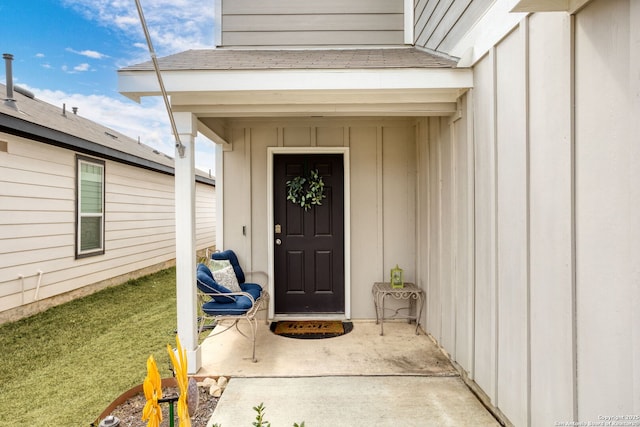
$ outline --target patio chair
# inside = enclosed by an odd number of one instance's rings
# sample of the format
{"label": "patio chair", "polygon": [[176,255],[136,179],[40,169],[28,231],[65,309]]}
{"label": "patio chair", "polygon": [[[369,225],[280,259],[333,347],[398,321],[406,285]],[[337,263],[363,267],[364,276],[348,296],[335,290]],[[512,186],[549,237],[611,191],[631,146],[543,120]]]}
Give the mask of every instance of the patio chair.
{"label": "patio chair", "polygon": [[[225,251],[213,253],[208,264],[199,263],[197,267],[197,279],[198,297],[202,313],[199,318],[198,332],[200,333],[208,326],[213,326],[212,336],[226,331],[235,326],[240,334],[252,341],[252,361],[256,363],[255,350],[255,345],[257,329],[257,322],[256,315],[261,311],[268,311],[269,293],[259,284],[246,282],[246,278],[235,253],[229,249]],[[245,334],[238,326],[240,320],[246,320],[250,327],[250,335]],[[255,274],[260,273],[267,276],[264,272],[253,272],[248,274]],[[268,325],[268,315],[265,315],[265,321]],[[221,328],[216,332],[216,326]],[[223,325],[228,320],[229,324]]]}

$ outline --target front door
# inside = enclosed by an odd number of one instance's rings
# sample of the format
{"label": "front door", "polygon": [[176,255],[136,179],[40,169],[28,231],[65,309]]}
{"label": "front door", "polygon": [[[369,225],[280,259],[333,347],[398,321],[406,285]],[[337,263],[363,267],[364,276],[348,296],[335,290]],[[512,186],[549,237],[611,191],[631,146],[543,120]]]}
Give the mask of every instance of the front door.
{"label": "front door", "polygon": [[[276,314],[330,313],[344,313],[345,294],[344,267],[344,170],[342,154],[275,154],[273,163],[274,222],[274,297]],[[299,177],[309,178],[313,171],[317,171],[324,184],[323,198],[320,205],[312,205],[307,210],[287,199],[288,191],[287,182]]]}

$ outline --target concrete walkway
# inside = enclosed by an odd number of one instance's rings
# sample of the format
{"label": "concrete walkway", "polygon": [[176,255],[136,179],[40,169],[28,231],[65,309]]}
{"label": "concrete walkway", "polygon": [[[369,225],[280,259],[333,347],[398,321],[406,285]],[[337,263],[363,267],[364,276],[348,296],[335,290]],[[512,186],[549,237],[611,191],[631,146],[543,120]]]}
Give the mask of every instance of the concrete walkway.
{"label": "concrete walkway", "polygon": [[275,427],[288,426],[304,421],[306,427],[331,426],[500,426],[463,383],[454,368],[426,335],[415,335],[415,326],[401,322],[385,323],[385,336],[380,336],[380,327],[373,322],[355,322],[353,331],[341,337],[319,340],[301,340],[276,336],[262,323],[259,328],[256,353],[259,362],[253,364],[248,358],[252,352],[249,341],[232,329],[220,335],[207,338],[202,345],[203,368],[198,372],[198,376],[227,376],[231,379],[208,425],[219,424],[225,427],[251,426],[257,413],[251,408],[263,402],[266,408],[266,419]]}

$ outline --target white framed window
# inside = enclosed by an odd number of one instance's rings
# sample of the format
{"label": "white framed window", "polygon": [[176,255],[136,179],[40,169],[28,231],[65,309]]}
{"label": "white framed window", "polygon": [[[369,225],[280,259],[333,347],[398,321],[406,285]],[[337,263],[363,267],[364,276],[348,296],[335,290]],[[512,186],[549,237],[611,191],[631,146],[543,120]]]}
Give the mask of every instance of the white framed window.
{"label": "white framed window", "polygon": [[105,219],[104,215],[105,197],[105,161],[77,155],[76,160],[76,258],[104,254],[104,227]]}

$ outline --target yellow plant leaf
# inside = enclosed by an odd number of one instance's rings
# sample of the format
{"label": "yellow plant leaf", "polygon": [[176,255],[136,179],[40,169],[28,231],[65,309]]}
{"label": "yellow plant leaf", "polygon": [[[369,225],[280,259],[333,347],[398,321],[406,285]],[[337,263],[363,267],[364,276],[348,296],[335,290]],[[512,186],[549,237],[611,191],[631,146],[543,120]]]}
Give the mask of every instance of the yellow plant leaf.
{"label": "yellow plant leaf", "polygon": [[148,420],[147,427],[159,427],[160,423],[162,420],[162,412],[157,400],[162,399],[162,391],[160,375],[155,361],[152,355],[147,360],[147,375],[143,383],[143,389],[146,400],[142,415],[142,421]]}
{"label": "yellow plant leaf", "polygon": [[178,419],[179,417],[181,427],[191,427],[187,398],[188,395],[187,390],[188,385],[186,349],[183,348],[181,344],[178,336],[176,336],[176,351],[174,352],[170,345],[167,345],[167,349],[173,366],[176,379],[180,393],[178,400]]}

